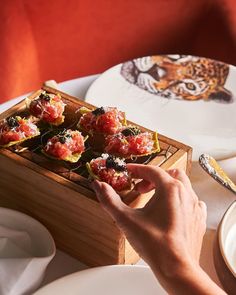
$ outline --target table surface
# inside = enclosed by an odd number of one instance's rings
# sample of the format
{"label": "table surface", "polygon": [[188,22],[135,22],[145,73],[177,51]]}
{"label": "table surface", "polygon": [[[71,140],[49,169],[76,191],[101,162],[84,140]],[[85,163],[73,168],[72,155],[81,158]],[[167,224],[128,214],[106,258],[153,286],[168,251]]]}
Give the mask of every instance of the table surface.
{"label": "table surface", "polygon": [[[87,266],[63,252],[58,249],[54,258],[49,265],[46,272],[44,280],[41,286],[53,281],[56,279],[64,276],[87,268]],[[201,256],[200,263],[203,268],[216,283],[220,285],[219,281],[216,274],[213,262],[213,243],[215,236],[215,229],[208,229],[204,238]],[[65,82],[59,83],[58,88],[63,91],[67,93],[80,98],[84,98],[88,88],[91,84],[99,75],[90,76],[67,81]],[[0,113],[1,113],[13,105],[27,96],[26,94],[0,105]],[[137,263],[140,265],[145,265],[145,261],[141,260]],[[211,201],[214,202],[214,200]],[[209,203],[208,206],[209,209]]]}

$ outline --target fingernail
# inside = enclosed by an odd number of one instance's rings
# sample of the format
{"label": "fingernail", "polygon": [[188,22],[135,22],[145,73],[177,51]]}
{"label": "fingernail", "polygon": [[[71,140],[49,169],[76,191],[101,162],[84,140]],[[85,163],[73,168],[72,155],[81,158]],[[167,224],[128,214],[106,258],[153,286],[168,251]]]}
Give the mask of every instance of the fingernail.
{"label": "fingernail", "polygon": [[177,176],[176,175],[176,171],[178,170],[174,169],[170,169],[172,170],[168,170],[168,173],[173,177]]}

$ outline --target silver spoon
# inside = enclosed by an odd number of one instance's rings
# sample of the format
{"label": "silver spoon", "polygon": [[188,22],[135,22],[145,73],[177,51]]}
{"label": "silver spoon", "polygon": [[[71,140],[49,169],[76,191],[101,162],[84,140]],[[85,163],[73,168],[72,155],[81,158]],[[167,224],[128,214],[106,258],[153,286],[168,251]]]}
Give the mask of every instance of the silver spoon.
{"label": "silver spoon", "polygon": [[199,163],[202,168],[214,179],[219,183],[229,190],[235,194],[236,194],[236,185],[229,177],[225,172],[220,166],[214,158],[206,154],[202,154],[199,158]]}

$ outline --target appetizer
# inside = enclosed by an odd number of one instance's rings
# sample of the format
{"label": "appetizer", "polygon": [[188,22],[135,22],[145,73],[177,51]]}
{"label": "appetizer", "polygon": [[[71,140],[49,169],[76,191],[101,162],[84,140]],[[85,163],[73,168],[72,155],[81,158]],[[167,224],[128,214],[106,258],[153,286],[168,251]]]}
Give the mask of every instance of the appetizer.
{"label": "appetizer", "polygon": [[40,134],[39,130],[36,125],[32,122],[32,118],[26,119],[19,116],[14,116],[16,117],[10,117],[1,121],[0,124],[0,146],[3,147],[8,147],[22,142],[31,138],[39,135]]}
{"label": "appetizer", "polygon": [[90,110],[84,107],[82,107],[79,111],[82,115],[79,121],[78,125],[79,129],[80,129],[90,134],[96,133],[100,133],[105,135],[118,133],[117,132],[122,128],[122,126],[126,124],[125,118],[125,114],[114,107],[100,107],[96,109],[92,110]]}
{"label": "appetizer", "polygon": [[27,100],[27,104],[29,108],[30,113],[34,116],[46,122],[57,126],[63,123],[64,122],[64,118],[63,114],[65,107],[65,105],[61,98],[60,94],[55,95],[53,94],[49,94],[44,91],[38,97],[33,100]]}
{"label": "appetizer", "polygon": [[152,154],[160,151],[158,140],[156,131],[155,133],[147,132],[142,132],[138,127],[134,126],[128,126],[124,127],[122,131],[116,134],[112,135],[108,135],[105,139],[105,149],[104,147],[105,152],[114,155],[121,157],[127,158],[144,156]]}
{"label": "appetizer", "polygon": [[126,190],[131,188],[131,177],[127,170],[126,165],[126,164],[123,159],[114,157],[110,155],[106,154],[102,154],[101,157],[99,157],[90,161],[90,163],[86,163],[86,166],[91,178],[93,179],[97,179],[101,181],[103,181],[109,184],[117,191],[121,191]]}
{"label": "appetizer", "polygon": [[79,131],[75,131],[68,129],[69,130],[64,130],[56,135],[49,139],[46,144],[42,151],[45,155],[51,158],[59,160],[62,160],[74,163],[78,161],[85,149],[85,142],[86,140]]}

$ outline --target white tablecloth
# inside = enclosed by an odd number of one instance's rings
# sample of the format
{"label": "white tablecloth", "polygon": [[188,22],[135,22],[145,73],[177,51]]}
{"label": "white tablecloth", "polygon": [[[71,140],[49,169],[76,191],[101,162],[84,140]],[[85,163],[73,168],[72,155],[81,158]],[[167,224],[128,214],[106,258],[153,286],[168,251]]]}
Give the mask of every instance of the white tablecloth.
{"label": "white tablecloth", "polygon": [[[201,258],[201,265],[212,278],[219,284],[215,271],[213,262],[212,251],[213,242],[215,235],[215,230],[223,213],[233,200],[234,196],[218,185],[205,174],[199,167],[197,163],[194,163],[193,168],[193,173],[191,178],[194,187],[201,199],[207,203],[208,209],[208,229],[204,239]],[[47,270],[45,278],[42,284],[42,286],[56,279],[68,274],[87,268],[86,266],[82,264],[77,260],[58,250],[55,257],[50,264]],[[82,98],[84,97],[88,88],[91,84],[99,75],[93,75],[95,76],[90,76],[67,81],[59,84],[59,89],[72,95]],[[0,106],[0,113],[7,109],[25,97],[27,95],[24,95],[1,105]],[[201,176],[208,182],[199,186],[199,178],[201,182]],[[217,201],[214,197],[215,187],[217,187],[217,196],[222,195],[222,198],[217,197]],[[145,264],[141,259],[137,264]]]}

